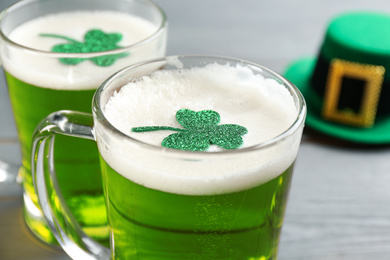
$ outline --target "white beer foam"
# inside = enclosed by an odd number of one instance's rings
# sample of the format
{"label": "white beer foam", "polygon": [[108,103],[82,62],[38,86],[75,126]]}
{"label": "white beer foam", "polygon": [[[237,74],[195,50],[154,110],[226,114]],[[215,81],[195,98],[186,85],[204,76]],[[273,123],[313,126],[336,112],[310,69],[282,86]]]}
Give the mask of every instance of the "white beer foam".
{"label": "white beer foam", "polygon": [[[51,51],[52,47],[58,44],[65,44],[69,42],[67,40],[49,37],[43,37],[39,34],[53,34],[66,36],[84,43],[84,36],[87,31],[93,29],[99,29],[106,33],[120,33],[124,36],[118,45],[124,47],[134,44],[143,40],[154,34],[159,28],[150,22],[140,17],[121,12],[111,11],[76,11],[74,12],[66,12],[39,17],[22,24],[14,29],[9,36],[11,40],[21,45],[38,50],[45,51]],[[142,45],[131,53],[127,57],[118,59],[114,64],[108,67],[103,67],[97,66],[90,61],[84,61],[76,65],[71,66],[60,63],[58,59],[50,59],[41,54],[37,55],[28,51],[24,51],[19,49],[9,49],[2,57],[2,61],[5,68],[9,73],[25,82],[47,88],[62,89],[89,89],[98,87],[106,78],[121,68],[128,65],[142,60],[146,58],[156,58],[164,55],[165,49],[165,44],[163,40],[160,46],[148,44]]]}
{"label": "white beer foam", "polygon": [[[259,75],[255,75],[250,69],[240,66],[226,66],[213,64],[202,68],[194,68],[190,70],[164,71],[157,71],[136,81],[123,86],[119,91],[115,92],[104,108],[104,115],[112,125],[125,134],[144,143],[160,146],[163,139],[175,131],[161,131],[137,133],[131,132],[131,127],[150,126],[167,126],[183,128],[176,120],[175,115],[178,110],[183,108],[198,111],[211,109],[218,112],[221,117],[221,124],[237,124],[248,128],[248,134],[243,136],[244,143],[242,149],[262,143],[279,135],[291,127],[297,117],[298,112],[292,96],[284,86],[272,79],[267,79]],[[236,191],[258,185],[276,177],[289,167],[295,159],[299,144],[301,132],[268,148],[250,152],[243,150],[237,154],[230,154],[213,153],[222,149],[214,145],[208,152],[192,153],[188,160],[186,152],[180,160],[167,153],[149,151],[141,145],[132,143],[114,136],[99,137],[102,133],[98,123],[96,129],[99,148],[103,157],[111,167],[125,177],[141,185],[163,191],[191,195],[212,194]]]}

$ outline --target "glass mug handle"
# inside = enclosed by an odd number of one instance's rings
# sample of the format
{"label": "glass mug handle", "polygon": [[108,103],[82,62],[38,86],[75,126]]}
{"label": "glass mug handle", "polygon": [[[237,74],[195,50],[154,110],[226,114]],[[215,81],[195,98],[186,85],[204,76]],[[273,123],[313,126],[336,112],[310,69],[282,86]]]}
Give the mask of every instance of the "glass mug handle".
{"label": "glass mug handle", "polygon": [[72,259],[99,260],[105,260],[110,259],[110,249],[101,245],[85,234],[67,207],[59,189],[55,172],[53,159],[54,143],[54,138],[57,134],[94,140],[93,129],[93,120],[92,115],[73,111],[64,111],[66,110],[53,113],[41,121],[37,127],[33,136],[32,157],[32,173],[34,185],[45,218],[50,229],[63,249]]}

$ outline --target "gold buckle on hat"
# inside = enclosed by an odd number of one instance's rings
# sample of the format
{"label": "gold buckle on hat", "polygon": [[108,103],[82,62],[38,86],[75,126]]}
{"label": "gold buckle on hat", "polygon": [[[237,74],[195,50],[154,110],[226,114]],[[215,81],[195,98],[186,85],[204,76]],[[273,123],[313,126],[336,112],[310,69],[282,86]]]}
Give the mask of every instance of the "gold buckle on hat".
{"label": "gold buckle on hat", "polygon": [[[329,71],[325,93],[323,109],[322,113],[324,118],[330,120],[346,124],[368,128],[373,126],[375,120],[378,103],[383,81],[385,70],[383,66],[364,64],[337,59],[333,59],[330,64]],[[339,110],[338,107],[342,85],[342,81],[343,77],[365,81],[364,91],[359,113],[348,110]]]}

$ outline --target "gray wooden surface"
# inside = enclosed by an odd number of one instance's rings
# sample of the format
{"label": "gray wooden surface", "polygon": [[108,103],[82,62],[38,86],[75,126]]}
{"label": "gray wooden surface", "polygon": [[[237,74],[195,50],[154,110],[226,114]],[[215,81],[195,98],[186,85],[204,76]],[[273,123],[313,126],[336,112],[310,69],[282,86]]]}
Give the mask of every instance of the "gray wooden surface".
{"label": "gray wooden surface", "polygon": [[[306,128],[295,171],[285,222],[280,243],[279,260],[353,260],[390,259],[390,146],[372,147],[353,145],[320,135]],[[168,47],[168,54],[208,54],[228,56],[246,59],[266,66],[279,72],[292,60],[302,56],[315,55],[322,39],[323,33],[330,18],[344,11],[368,9],[382,10],[390,13],[390,2],[386,0],[267,0],[155,0],[166,11],[170,24]],[[27,230],[22,219],[22,200],[20,187],[14,183],[0,183],[0,260],[62,260],[69,259],[63,252],[47,247],[36,240]],[[17,138],[3,76],[0,80],[0,160],[15,165],[19,164],[20,158]],[[0,9],[5,8],[16,0],[0,0]]]}

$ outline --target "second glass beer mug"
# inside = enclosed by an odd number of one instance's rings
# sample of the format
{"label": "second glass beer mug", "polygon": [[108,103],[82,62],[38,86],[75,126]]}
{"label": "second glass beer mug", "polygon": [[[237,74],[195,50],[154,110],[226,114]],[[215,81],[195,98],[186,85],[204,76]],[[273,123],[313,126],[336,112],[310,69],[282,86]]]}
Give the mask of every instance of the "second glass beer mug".
{"label": "second glass beer mug", "polygon": [[[93,102],[93,116],[72,111],[60,111],[52,114],[39,124],[34,136],[33,176],[40,202],[49,225],[64,249],[73,259],[200,259],[204,260],[227,259],[276,259],[280,233],[285,211],[295,159],[298,151],[306,113],[305,101],[297,89],[281,76],[259,65],[229,58],[193,56],[178,56],[143,62],[123,69],[103,83],[95,94]],[[85,235],[67,209],[58,190],[52,157],[53,146],[56,147],[53,136],[66,135],[94,140],[98,145],[110,235],[110,250],[96,243]]]}
{"label": "second glass beer mug", "polygon": [[[70,109],[90,113],[93,94],[105,79],[123,67],[144,60],[165,56],[167,27],[165,14],[158,6],[147,0],[23,0],[3,11],[0,16],[0,55],[8,86],[8,90],[21,148],[22,164],[19,174],[23,186],[24,208],[24,218],[31,231],[40,239],[50,244],[57,242],[46,225],[33,186],[30,163],[32,135],[37,124],[50,113],[63,109]],[[61,144],[54,151],[57,175],[65,200],[75,217],[82,225],[85,231],[99,241],[108,242],[108,233],[97,147],[93,141],[58,136],[56,141]]]}

